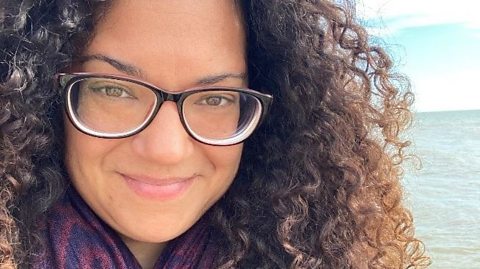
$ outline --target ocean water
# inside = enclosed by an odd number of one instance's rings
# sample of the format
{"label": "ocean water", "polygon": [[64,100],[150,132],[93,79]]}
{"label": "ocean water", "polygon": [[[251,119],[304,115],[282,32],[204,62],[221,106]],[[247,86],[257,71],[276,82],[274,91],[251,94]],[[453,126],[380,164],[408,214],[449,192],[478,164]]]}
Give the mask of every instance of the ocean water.
{"label": "ocean water", "polygon": [[404,181],[406,193],[406,204],[413,212],[416,228],[416,235],[425,242],[426,249],[432,260],[432,269],[454,268],[479,269],[480,265],[480,110],[470,111],[440,112],[417,113],[412,127],[407,134],[409,139],[413,140],[413,147],[409,150],[421,159],[422,165],[421,169],[415,169],[411,162],[407,162]]}

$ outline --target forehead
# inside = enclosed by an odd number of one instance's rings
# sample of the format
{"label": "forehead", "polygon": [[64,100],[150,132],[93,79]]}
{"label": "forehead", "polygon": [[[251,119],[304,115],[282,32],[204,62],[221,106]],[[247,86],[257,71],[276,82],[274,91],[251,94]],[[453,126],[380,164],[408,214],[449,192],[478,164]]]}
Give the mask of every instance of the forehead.
{"label": "forehead", "polygon": [[158,79],[164,83],[176,79],[180,76],[184,77],[188,74],[199,76],[204,76],[208,73],[240,73],[245,71],[245,37],[243,23],[239,8],[234,1],[218,0],[178,0],[174,1],[150,0],[121,0],[115,1],[96,26],[92,41],[84,52],[85,55],[104,54],[142,68],[147,74],[147,80]]}

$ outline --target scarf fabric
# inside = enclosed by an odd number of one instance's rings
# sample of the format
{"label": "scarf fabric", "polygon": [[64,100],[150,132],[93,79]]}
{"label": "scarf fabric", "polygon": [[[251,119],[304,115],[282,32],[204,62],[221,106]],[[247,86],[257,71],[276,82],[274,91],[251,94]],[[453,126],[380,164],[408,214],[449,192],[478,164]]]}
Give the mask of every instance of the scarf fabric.
{"label": "scarf fabric", "polygon": [[[58,268],[71,269],[75,268],[90,269],[114,269],[141,269],[140,265],[116,232],[98,217],[88,206],[74,189],[70,188],[63,199],[56,204],[48,213],[45,231],[46,248],[35,263],[33,269],[47,269]],[[210,239],[210,231],[205,220],[201,219],[185,233],[168,244],[155,264],[154,269],[184,269],[189,268],[208,269],[212,268],[215,255],[215,247]]]}

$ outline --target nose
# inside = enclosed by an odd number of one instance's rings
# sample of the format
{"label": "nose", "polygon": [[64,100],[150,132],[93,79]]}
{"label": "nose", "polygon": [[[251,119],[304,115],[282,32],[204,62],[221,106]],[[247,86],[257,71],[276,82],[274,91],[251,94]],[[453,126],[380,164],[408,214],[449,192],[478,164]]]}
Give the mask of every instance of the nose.
{"label": "nose", "polygon": [[172,165],[181,161],[193,152],[193,140],[185,130],[180,120],[180,117],[175,103],[170,101],[165,101],[161,106],[157,114],[151,123],[142,131],[133,137],[133,150],[142,157],[151,160],[167,165]]}

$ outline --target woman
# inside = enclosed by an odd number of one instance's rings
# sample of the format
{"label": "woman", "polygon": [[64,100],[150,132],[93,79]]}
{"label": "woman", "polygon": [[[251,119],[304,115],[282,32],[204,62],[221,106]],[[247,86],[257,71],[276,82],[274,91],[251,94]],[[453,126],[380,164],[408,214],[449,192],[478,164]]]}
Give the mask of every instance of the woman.
{"label": "woman", "polygon": [[399,182],[404,149],[408,143],[397,136],[409,122],[411,95],[401,76],[392,73],[390,58],[379,47],[370,47],[364,29],[353,21],[351,4],[342,6],[328,1],[250,1],[190,0],[170,1],[126,0],[104,1],[12,1],[2,2],[1,61],[1,226],[0,253],[2,268],[26,267],[43,268],[405,268],[418,268],[428,264],[421,242],[414,237],[411,214],[401,205],[402,190]]}

